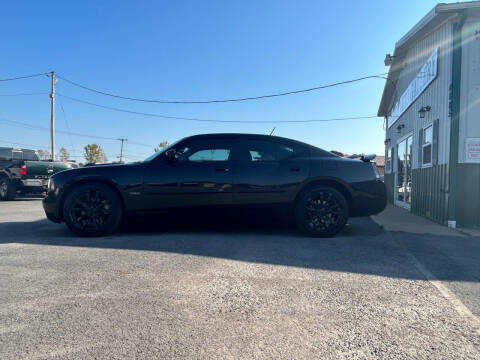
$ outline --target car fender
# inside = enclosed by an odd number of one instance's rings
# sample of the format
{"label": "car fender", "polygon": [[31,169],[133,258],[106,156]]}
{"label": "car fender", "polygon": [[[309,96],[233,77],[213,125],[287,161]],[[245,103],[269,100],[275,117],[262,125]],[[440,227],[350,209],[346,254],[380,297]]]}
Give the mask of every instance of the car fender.
{"label": "car fender", "polygon": [[63,184],[63,188],[59,200],[59,205],[57,211],[57,216],[62,219],[63,213],[63,208],[65,200],[69,193],[76,187],[84,184],[93,183],[99,183],[104,184],[112,188],[118,196],[121,202],[123,211],[127,210],[126,209],[126,204],[122,188],[115,180],[110,177],[103,176],[99,174],[88,174],[78,176],[68,180],[68,181]]}
{"label": "car fender", "polygon": [[354,196],[354,192],[350,185],[341,179],[337,177],[327,176],[319,176],[317,177],[310,178],[303,183],[300,187],[295,196],[295,202],[301,192],[310,187],[318,185],[330,186],[340,191],[346,198],[349,203]]}

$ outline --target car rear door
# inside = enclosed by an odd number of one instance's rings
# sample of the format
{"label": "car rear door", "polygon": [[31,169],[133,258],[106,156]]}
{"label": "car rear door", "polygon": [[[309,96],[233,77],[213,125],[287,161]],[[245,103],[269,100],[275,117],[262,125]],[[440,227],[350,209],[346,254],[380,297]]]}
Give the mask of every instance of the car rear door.
{"label": "car rear door", "polygon": [[144,178],[144,197],[148,208],[155,209],[174,207],[208,206],[213,205],[227,205],[233,203],[233,173],[232,169],[233,145],[233,139],[223,138],[185,140],[174,148],[177,152],[177,159],[169,164],[165,158],[152,162],[146,171]]}
{"label": "car rear door", "polygon": [[274,140],[255,139],[244,138],[239,141],[239,147],[236,158],[236,166],[234,174],[234,197],[237,204],[266,204],[287,203],[292,201],[300,185],[309,176],[309,153],[307,148],[299,144]]}

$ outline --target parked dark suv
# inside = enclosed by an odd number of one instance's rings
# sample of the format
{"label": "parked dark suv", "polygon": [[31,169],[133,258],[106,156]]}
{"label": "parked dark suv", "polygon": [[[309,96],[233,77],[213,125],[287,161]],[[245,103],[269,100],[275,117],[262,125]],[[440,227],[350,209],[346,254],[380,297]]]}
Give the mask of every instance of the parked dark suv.
{"label": "parked dark suv", "polygon": [[154,211],[167,209],[224,207],[228,209],[240,206],[254,207],[264,205],[286,205],[290,207],[300,230],[311,236],[325,237],[334,235],[344,227],[349,217],[367,216],[381,212],[386,204],[385,186],[380,180],[374,164],[367,159],[357,160],[342,158],[331,153],[301,142],[274,136],[239,134],[209,134],[186,137],[139,163],[102,165],[81,168],[59,173],[51,177],[47,197],[42,201],[47,217],[54,222],[65,222],[74,233],[83,236],[99,236],[113,232],[127,214],[142,211]]}

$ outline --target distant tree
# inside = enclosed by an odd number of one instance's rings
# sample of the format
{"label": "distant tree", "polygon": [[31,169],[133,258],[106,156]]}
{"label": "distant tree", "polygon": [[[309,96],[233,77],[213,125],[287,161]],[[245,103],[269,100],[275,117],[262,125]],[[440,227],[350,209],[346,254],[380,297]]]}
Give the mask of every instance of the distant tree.
{"label": "distant tree", "polygon": [[168,141],[163,141],[158,144],[158,145],[159,146],[154,148],[154,152],[158,152],[159,151],[163,148],[164,148],[168,145]]}
{"label": "distant tree", "polygon": [[108,159],[106,155],[103,150],[101,150],[99,162],[103,163],[107,163],[108,161]]}
{"label": "distant tree", "polygon": [[86,160],[87,163],[106,163],[108,160],[102,148],[97,144],[89,144],[84,147],[84,156]]}
{"label": "distant tree", "polygon": [[70,154],[63,146],[59,151],[59,157],[61,161],[67,161],[69,158]]}
{"label": "distant tree", "polygon": [[346,155],[341,152],[335,150],[331,150],[330,152],[338,156],[343,157]]}
{"label": "distant tree", "polygon": [[51,159],[51,155],[50,155],[49,151],[40,149],[36,151],[41,161],[42,160],[47,160]]}

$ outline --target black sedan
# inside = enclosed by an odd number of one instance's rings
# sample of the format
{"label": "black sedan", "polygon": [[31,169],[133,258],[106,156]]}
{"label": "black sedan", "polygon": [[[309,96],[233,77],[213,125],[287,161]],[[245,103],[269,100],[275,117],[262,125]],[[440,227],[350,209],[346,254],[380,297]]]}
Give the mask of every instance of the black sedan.
{"label": "black sedan", "polygon": [[384,184],[380,180],[375,166],[368,157],[357,160],[343,158],[305,143],[274,136],[239,134],[210,134],[187,137],[154,154],[143,162],[92,166],[60,172],[51,177],[47,197],[42,201],[46,215],[53,222],[65,222],[72,232],[82,236],[100,236],[114,232],[127,214],[149,211],[166,211],[191,208],[200,209],[214,208],[233,209],[238,207],[289,206],[300,230],[310,236],[324,237],[333,236],[344,227],[349,217],[367,216],[381,212],[386,204],[386,193]]}

